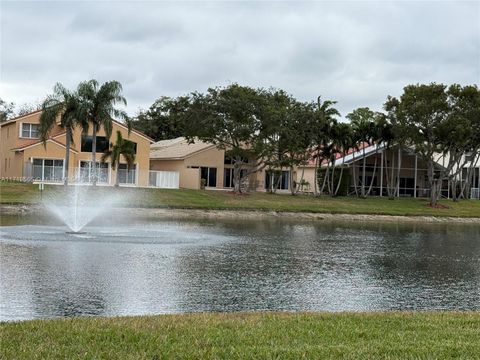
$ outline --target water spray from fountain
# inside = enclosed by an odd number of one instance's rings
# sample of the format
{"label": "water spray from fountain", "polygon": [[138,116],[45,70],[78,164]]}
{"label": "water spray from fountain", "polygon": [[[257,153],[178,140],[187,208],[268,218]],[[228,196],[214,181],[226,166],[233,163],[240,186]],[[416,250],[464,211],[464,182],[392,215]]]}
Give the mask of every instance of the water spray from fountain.
{"label": "water spray from fountain", "polygon": [[44,197],[43,204],[48,211],[62,221],[70,230],[68,233],[80,233],[85,226],[101,215],[106,213],[115,207],[125,203],[126,198],[124,194],[120,194],[118,190],[114,192],[112,188],[96,187],[78,184],[73,184],[66,187],[59,187],[58,191],[52,191],[49,195]]}

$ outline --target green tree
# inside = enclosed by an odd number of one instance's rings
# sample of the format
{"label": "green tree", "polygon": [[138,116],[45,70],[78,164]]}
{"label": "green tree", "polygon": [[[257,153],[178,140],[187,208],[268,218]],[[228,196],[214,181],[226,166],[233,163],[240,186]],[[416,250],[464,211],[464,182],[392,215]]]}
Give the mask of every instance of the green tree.
{"label": "green tree", "polygon": [[39,129],[40,137],[45,147],[51,131],[59,120],[59,126],[66,131],[66,135],[64,171],[63,177],[64,185],[68,185],[68,174],[71,144],[73,143],[73,129],[78,126],[83,129],[89,128],[85,118],[80,115],[80,101],[77,93],[67,90],[62,84],[58,83],[54,87],[53,94],[47,96],[42,105],[42,112],[40,118],[40,125]]}
{"label": "green tree", "polygon": [[445,177],[446,173],[445,169],[437,169],[436,156],[442,153],[443,144],[445,144],[449,135],[444,131],[439,131],[448,118],[450,110],[446,90],[446,85],[432,83],[427,85],[423,84],[409,85],[405,87],[400,99],[389,97],[385,105],[386,110],[393,114],[396,122],[397,133],[400,132],[404,135],[406,144],[414,147],[416,152],[427,164],[427,173],[430,191],[430,206],[436,206],[441,193],[442,181]]}
{"label": "green tree", "polygon": [[226,150],[226,155],[232,159],[234,170],[234,192],[242,192],[241,186],[242,178],[263,169],[266,165],[268,147],[264,141],[270,128],[265,126],[268,115],[268,98],[264,91],[235,84],[225,87],[210,88],[205,95],[197,92],[190,95],[190,104],[186,115],[185,128],[185,136],[193,143],[197,138],[203,141],[215,144],[218,149]]}
{"label": "green tree", "polygon": [[116,108],[116,104],[128,104],[122,94],[122,85],[117,81],[110,81],[106,82],[100,86],[98,82],[94,79],[80,83],[77,90],[81,100],[81,115],[93,125],[92,138],[92,165],[93,181],[92,183],[95,187],[97,180],[97,171],[96,148],[97,133],[103,126],[107,139],[110,139],[112,131],[112,117],[127,121],[128,128],[131,129],[131,124],[125,112]]}
{"label": "green tree", "polygon": [[[445,140],[441,143],[442,155],[448,160],[446,164],[449,182],[452,186],[452,197],[455,202],[458,195],[465,198],[464,191],[468,189],[472,179],[473,171],[479,159],[480,151],[480,92],[476,85],[468,86],[463,87],[457,84],[453,84],[448,88],[447,92],[449,107],[449,113],[445,121],[438,127],[437,131],[440,137]],[[459,191],[457,187],[459,177],[467,163],[466,153],[469,153],[471,160],[466,170],[466,178]]]}
{"label": "green tree", "polygon": [[188,96],[181,96],[177,98],[162,97],[154,102],[147,111],[141,111],[132,121],[132,127],[144,133],[157,141],[169,139],[184,136],[184,123],[186,113],[190,104]]}
{"label": "green tree", "polygon": [[349,123],[336,123],[333,127],[331,132],[333,147],[332,147],[335,153],[340,155],[342,159],[342,163],[340,169],[340,173],[338,177],[339,178],[335,177],[335,171],[337,160],[336,154],[333,157],[333,164],[332,168],[330,192],[332,196],[337,196],[341,186],[344,172],[345,164],[345,156],[349,153],[347,152],[355,146],[354,141],[352,129]]}
{"label": "green tree", "polygon": [[[111,166],[114,171],[120,162],[121,156],[125,159],[127,166],[127,172],[134,166],[135,160],[135,145],[133,142],[123,138],[121,132],[117,130],[117,136],[115,144],[110,143],[110,148],[103,154],[101,158],[101,162],[105,162],[107,159],[111,159]],[[119,174],[117,170],[115,186],[119,186]]]}
{"label": "green tree", "polygon": [[[376,113],[367,107],[363,107],[354,110],[345,117],[350,120],[356,143],[357,149],[361,146],[363,158],[362,165],[361,195],[364,199],[367,195],[366,172],[366,147],[372,145],[376,140],[376,136],[377,134],[375,126]],[[354,174],[354,184],[356,195],[357,193],[357,177],[355,173],[356,164],[353,164]]]}
{"label": "green tree", "polygon": [[326,183],[326,179],[329,175],[329,166],[330,166],[333,147],[331,132],[334,125],[337,121],[336,117],[341,115],[336,108],[333,107],[337,102],[328,100],[322,102],[320,95],[317,99],[316,104],[313,104],[314,109],[309,126],[311,131],[312,153],[315,160],[315,173],[316,179],[314,185],[314,193],[316,197],[318,194],[318,183],[319,167],[323,162],[327,162],[326,174],[319,193],[323,192]]}
{"label": "green tree", "polygon": [[12,102],[7,102],[0,98],[0,123],[4,122],[8,120],[12,117],[14,116],[14,112],[15,104]]}

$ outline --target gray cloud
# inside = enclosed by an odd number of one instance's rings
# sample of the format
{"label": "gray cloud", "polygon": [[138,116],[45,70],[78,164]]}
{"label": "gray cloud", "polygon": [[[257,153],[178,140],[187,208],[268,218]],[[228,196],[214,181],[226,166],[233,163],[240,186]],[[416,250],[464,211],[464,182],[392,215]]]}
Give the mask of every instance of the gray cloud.
{"label": "gray cloud", "polygon": [[93,78],[103,81],[114,79],[121,81],[129,104],[127,109],[132,115],[140,108],[145,108],[162,95],[175,96],[197,90],[204,91],[209,87],[237,82],[245,85],[283,88],[301,100],[314,100],[318,95],[338,101],[338,107],[344,116],[358,106],[368,106],[379,110],[388,94],[399,95],[406,84],[421,82],[437,82],[471,84],[480,82],[480,3],[452,1],[342,2],[139,2],[24,2],[2,1],[0,5],[0,97],[17,103],[37,101],[50,92],[55,82],[61,82],[72,88],[80,81]]}

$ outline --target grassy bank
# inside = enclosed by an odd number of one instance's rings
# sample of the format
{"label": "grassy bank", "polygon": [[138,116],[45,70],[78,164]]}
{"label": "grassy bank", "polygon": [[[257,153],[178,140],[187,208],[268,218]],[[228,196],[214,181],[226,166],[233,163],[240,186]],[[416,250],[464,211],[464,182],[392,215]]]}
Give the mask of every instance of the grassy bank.
{"label": "grassy bank", "polygon": [[478,358],[480,353],[480,313],[434,313],[308,314],[265,313],[244,314],[234,313],[230,314],[201,314],[116,318],[81,318],[61,320],[33,321],[0,324],[0,340],[2,347],[0,358],[5,359],[157,359],[171,358],[192,359],[266,359],[279,358],[284,359],[317,358],[340,359],[417,359]]}
{"label": "grassy bank", "polygon": [[[441,209],[435,209],[428,207],[428,201],[424,199],[401,198],[393,200],[389,200],[385,198],[373,198],[361,199],[350,197],[341,197],[337,198],[325,197],[316,198],[306,195],[292,196],[288,194],[270,194],[259,192],[246,195],[235,195],[224,191],[180,190],[98,187],[90,190],[99,192],[99,199],[103,194],[119,193],[125,200],[123,205],[134,207],[162,207],[177,208],[210,209],[257,210],[303,212],[328,213],[396,215],[426,216],[480,217],[480,201],[474,200],[467,200],[456,202],[449,200],[442,200],[441,203],[449,208]],[[38,189],[38,185],[0,182],[0,204],[28,204],[40,202],[40,193]],[[52,192],[64,191],[62,186],[47,186],[43,196],[47,196]]]}

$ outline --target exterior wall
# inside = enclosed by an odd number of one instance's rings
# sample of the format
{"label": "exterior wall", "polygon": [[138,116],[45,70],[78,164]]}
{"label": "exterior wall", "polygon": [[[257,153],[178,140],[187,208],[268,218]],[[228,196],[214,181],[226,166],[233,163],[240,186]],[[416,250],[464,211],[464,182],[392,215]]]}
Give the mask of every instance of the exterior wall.
{"label": "exterior wall", "polygon": [[[150,142],[132,131],[129,135],[127,128],[114,122],[110,142],[114,142],[115,140],[117,131],[121,132],[123,138],[137,143],[137,153],[135,158],[135,162],[137,165],[136,169],[138,173],[137,178],[138,179],[137,186],[148,186],[149,180],[149,173],[150,163],[149,159],[150,147]],[[80,129],[78,129],[74,132],[73,139],[75,148],[78,152],[75,158],[75,162],[74,167],[79,168],[81,161],[92,161],[92,152],[81,152],[81,139],[82,133]],[[110,170],[110,183],[114,185],[117,174],[117,171],[112,169],[109,164]],[[105,132],[103,128],[97,131],[97,136],[105,136]],[[96,160],[100,161],[103,154],[96,152]],[[87,135],[92,135],[93,131],[92,126],[90,126]],[[120,163],[126,163],[122,156]],[[105,162],[110,163],[110,159]]]}
{"label": "exterior wall", "polygon": [[179,172],[181,188],[200,189],[201,185],[200,176],[200,168],[203,167],[217,168],[217,177],[216,188],[223,188],[224,171],[225,167],[224,162],[225,151],[212,148],[193,154],[193,155],[181,160],[155,159],[150,159],[150,169],[158,171],[175,171]]}
{"label": "exterior wall", "polygon": [[[31,176],[31,174],[27,174],[24,172],[25,166],[32,166],[33,159],[37,158],[48,159],[65,160],[65,148],[55,143],[47,142],[45,147],[41,144],[26,149],[22,152],[16,152],[23,158],[23,163],[19,163],[18,165],[22,170],[22,176]],[[69,173],[68,171],[69,176],[74,175],[74,169],[75,167],[74,162],[76,154],[71,150],[70,154]],[[23,152],[23,156],[21,155]]]}
{"label": "exterior wall", "polygon": [[200,189],[200,168],[187,168],[184,160],[158,160],[152,159],[150,162],[150,170],[161,171],[174,171],[179,173],[179,184],[180,188],[196,189]]}
{"label": "exterior wall", "polygon": [[10,149],[16,147],[18,136],[18,131],[15,123],[10,123],[0,127],[0,177],[20,177],[23,175],[18,170],[16,164],[18,160],[13,151],[10,151]]}
{"label": "exterior wall", "polygon": [[212,149],[205,150],[192,155],[184,160],[184,166],[188,168],[195,167],[208,167],[217,169],[217,177],[216,188],[223,188],[224,172],[224,164],[225,150],[219,150],[215,148],[210,148]]}
{"label": "exterior wall", "polygon": [[[0,177],[20,177],[25,176],[24,171],[25,164],[31,164],[32,158],[61,159],[65,159],[65,148],[51,142],[47,142],[46,148],[41,144],[27,148],[22,151],[15,151],[11,149],[22,147],[38,140],[22,138],[20,131],[23,123],[39,123],[41,112],[35,112],[10,123],[4,124],[0,128]],[[137,186],[148,186],[150,162],[149,160],[150,146],[150,141],[136,133],[132,131],[128,135],[128,129],[121,124],[114,122],[112,131],[111,142],[115,141],[117,130],[121,132],[123,137],[137,143],[136,165],[137,175]],[[74,129],[72,148],[78,151],[78,153],[71,152],[69,168],[68,174],[70,178],[76,177],[75,171],[80,165],[80,161],[91,161],[92,156],[91,152],[81,152],[81,140],[82,132],[80,128]],[[57,124],[51,131],[51,137],[55,137],[56,141],[65,144],[66,134],[56,136],[54,135],[64,132]],[[111,169],[109,165],[110,178],[110,184],[115,184],[116,171]],[[102,129],[96,133],[99,136],[105,136],[105,131]],[[102,153],[96,153],[96,160],[100,161]],[[93,130],[91,125],[87,135],[92,135]],[[119,162],[125,163],[123,156]],[[5,169],[5,158],[7,166]]]}

